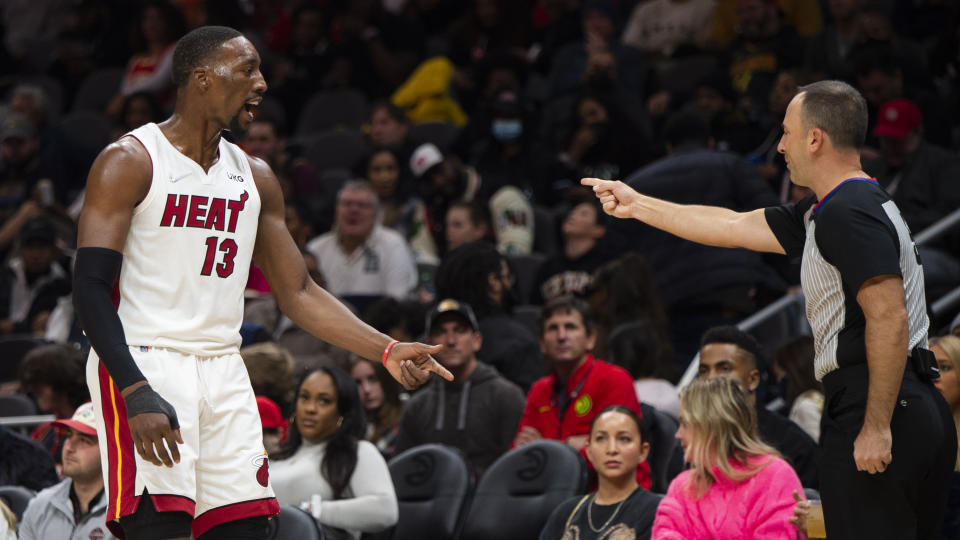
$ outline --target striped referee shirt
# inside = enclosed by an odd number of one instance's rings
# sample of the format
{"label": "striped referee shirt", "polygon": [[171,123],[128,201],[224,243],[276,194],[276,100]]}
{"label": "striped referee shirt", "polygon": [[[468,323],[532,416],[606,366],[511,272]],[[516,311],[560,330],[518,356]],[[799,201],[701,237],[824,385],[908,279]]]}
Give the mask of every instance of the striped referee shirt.
{"label": "striped referee shirt", "polygon": [[812,196],[795,203],[765,209],[765,216],[768,224],[788,256],[794,261],[801,260],[801,282],[806,301],[806,314],[814,334],[815,348],[815,373],[818,381],[835,369],[867,362],[864,337],[865,317],[856,299],[857,293],[865,282],[876,276],[892,274],[902,277],[908,315],[910,348],[927,345],[928,318],[926,312],[922,266],[908,228],[895,204],[875,180],[855,178],[842,182],[819,202]]}

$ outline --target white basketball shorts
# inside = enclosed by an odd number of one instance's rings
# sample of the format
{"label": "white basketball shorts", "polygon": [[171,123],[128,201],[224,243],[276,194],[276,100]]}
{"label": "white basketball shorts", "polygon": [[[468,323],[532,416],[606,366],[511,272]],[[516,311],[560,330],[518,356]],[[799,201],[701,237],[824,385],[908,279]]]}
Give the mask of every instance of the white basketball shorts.
{"label": "white basketball shorts", "polygon": [[268,481],[268,463],[262,440],[262,430],[258,409],[245,366],[239,354],[208,357],[189,355],[163,348],[131,347],[131,354],[152,388],[175,408],[184,445],[178,445],[181,461],[170,468],[145,461],[135,451],[129,431],[124,400],[94,351],[89,356],[86,373],[93,403],[95,407],[106,494],[108,498],[107,525],[121,539],[119,518],[135,512],[142,495],[146,489],[157,511],[183,511],[194,517],[193,532],[195,538],[217,525],[234,520],[262,515],[273,516],[280,510]]}

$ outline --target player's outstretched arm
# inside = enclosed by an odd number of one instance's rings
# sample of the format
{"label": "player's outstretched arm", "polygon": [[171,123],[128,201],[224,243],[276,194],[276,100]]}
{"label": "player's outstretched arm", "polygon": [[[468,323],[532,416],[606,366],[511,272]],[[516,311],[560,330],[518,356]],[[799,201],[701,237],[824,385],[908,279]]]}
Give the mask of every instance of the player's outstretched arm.
{"label": "player's outstretched arm", "polygon": [[[126,137],[104,149],[94,163],[88,176],[84,205],[79,219],[77,252],[74,276],[74,301],[78,318],[92,346],[124,398],[132,440],[141,457],[157,465],[171,466],[180,459],[177,443],[182,444],[176,414],[172,406],[152,390],[130,354],[119,317],[111,300],[113,286],[120,272],[123,248],[136,204],[144,198],[149,190],[152,176],[152,166],[146,150],[134,139]],[[169,455],[163,441],[170,449]]]}
{"label": "player's outstretched arm", "polygon": [[695,205],[680,205],[638,193],[622,181],[612,181],[593,178],[583,178],[581,184],[592,187],[607,214],[620,218],[632,218],[690,241],[713,246],[733,248],[744,248],[756,251],[784,254],[784,250],[767,223],[763,208],[747,212],[738,212],[722,207]]}
{"label": "player's outstretched arm", "polygon": [[254,257],[257,265],[264,273],[282,311],[299,326],[320,339],[369,359],[383,361],[390,374],[408,389],[416,388],[428,380],[431,373],[436,373],[449,381],[454,377],[431,356],[442,347],[417,343],[397,343],[387,349],[393,340],[359,319],[335,297],[320,287],[310,278],[302,256],[286,228],[283,196],[275,176],[266,163],[251,156],[250,161],[262,204]]}

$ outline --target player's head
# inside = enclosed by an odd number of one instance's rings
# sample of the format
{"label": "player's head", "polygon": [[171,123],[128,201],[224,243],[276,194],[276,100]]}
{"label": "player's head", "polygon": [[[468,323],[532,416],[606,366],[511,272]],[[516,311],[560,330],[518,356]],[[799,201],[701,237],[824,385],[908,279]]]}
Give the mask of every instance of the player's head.
{"label": "player's head", "polygon": [[867,104],[863,97],[855,88],[841,81],[826,80],[799,87],[797,94],[788,105],[783,122],[783,133],[777,150],[784,155],[794,184],[810,187],[814,173],[811,163],[815,157],[834,153],[853,154],[858,156],[866,137],[868,118]]}
{"label": "player's head", "polygon": [[699,364],[699,377],[705,379],[724,377],[732,378],[740,382],[751,398],[755,400],[754,393],[761,382],[758,367],[758,359],[760,355],[760,348],[758,342],[749,334],[733,326],[718,326],[707,330],[701,341]]}
{"label": "player's head", "polygon": [[239,32],[231,28],[220,26],[204,26],[191,31],[178,41],[173,54],[172,77],[178,93],[178,102],[189,97],[200,97],[209,120],[218,121],[226,127],[235,116],[241,128],[246,128],[253,119],[253,108],[261,101],[267,85],[260,71],[260,57],[252,43]]}

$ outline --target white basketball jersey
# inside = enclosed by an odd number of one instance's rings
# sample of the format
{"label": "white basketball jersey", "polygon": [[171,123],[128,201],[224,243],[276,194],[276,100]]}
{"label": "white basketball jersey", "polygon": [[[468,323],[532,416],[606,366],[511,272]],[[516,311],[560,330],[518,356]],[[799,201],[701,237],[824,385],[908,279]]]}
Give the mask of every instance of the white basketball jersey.
{"label": "white basketball jersey", "polygon": [[123,260],[119,283],[120,301],[118,310],[128,345],[162,347],[192,354],[212,356],[237,352],[241,339],[239,333],[243,315],[243,299],[256,238],[261,202],[246,154],[238,147],[221,138],[218,159],[206,173],[200,165],[177,150],[153,122],[126,134],[137,139],[149,153],[153,169],[151,186],[146,197],[136,206],[123,252]]}

